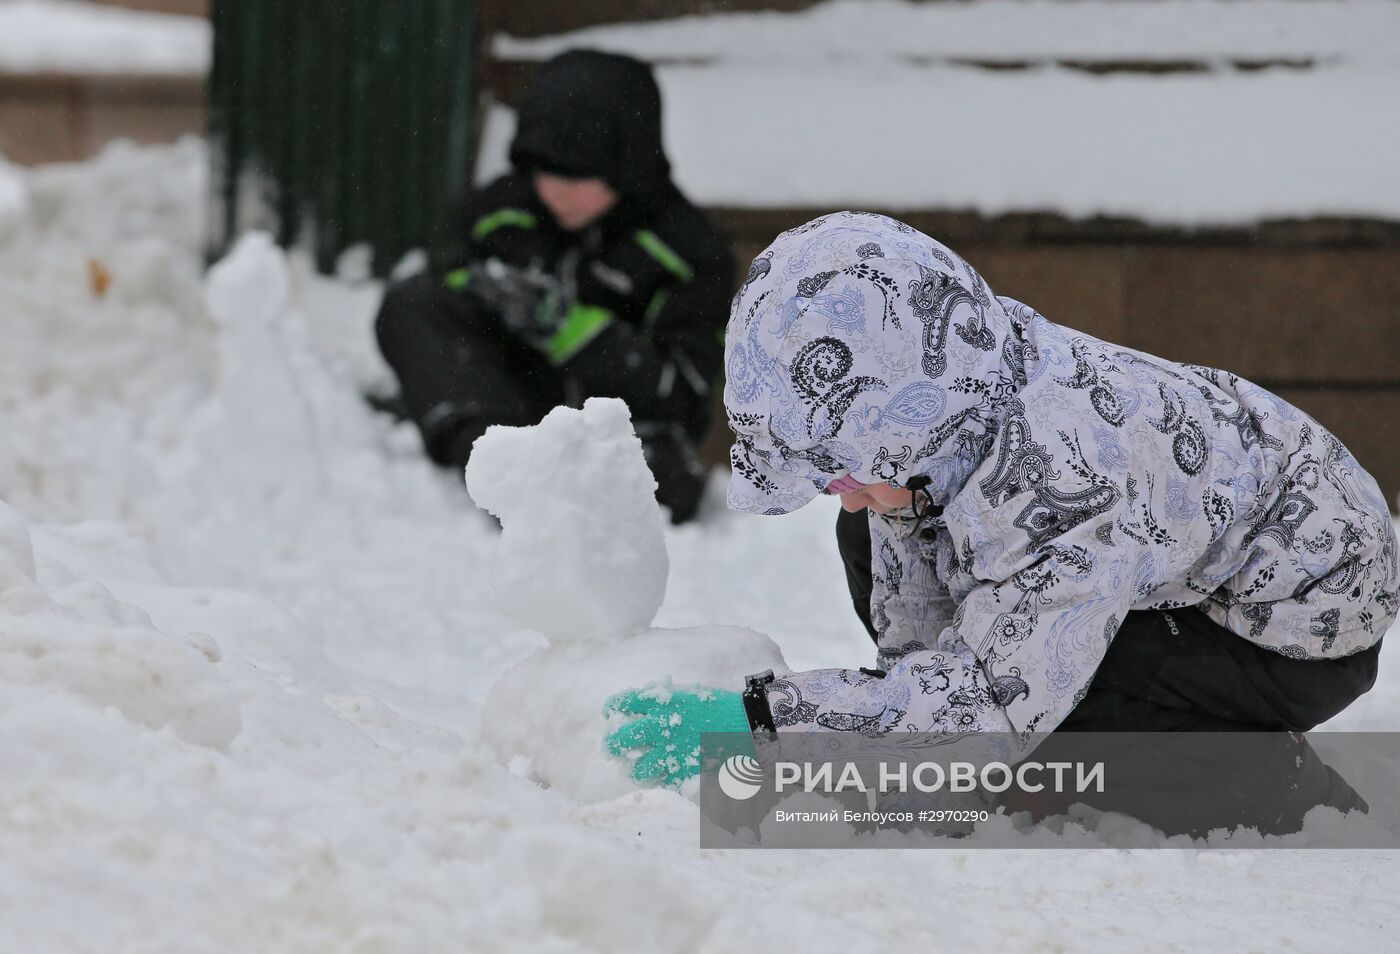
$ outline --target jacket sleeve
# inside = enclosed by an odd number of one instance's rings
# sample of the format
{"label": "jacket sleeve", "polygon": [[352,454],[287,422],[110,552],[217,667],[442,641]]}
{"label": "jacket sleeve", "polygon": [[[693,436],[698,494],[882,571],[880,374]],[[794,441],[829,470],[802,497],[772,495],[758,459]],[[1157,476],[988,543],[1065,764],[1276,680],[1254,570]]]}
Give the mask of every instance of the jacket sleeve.
{"label": "jacket sleeve", "polygon": [[826,730],[868,732],[1013,733],[1019,758],[1029,754],[1041,735],[1054,729],[1082,697],[1121,622],[1138,597],[1134,585],[1150,549],[1115,529],[1123,512],[1117,489],[1107,485],[1070,492],[1041,488],[1021,494],[994,508],[971,507],[966,514],[950,513],[950,537],[961,554],[949,571],[969,586],[950,623],[934,635],[925,626],[938,625],[937,613],[918,604],[930,591],[901,593],[889,603],[890,625],[926,635],[912,640],[907,652],[893,657],[882,675],[859,670],[819,670],[790,674],[767,685],[766,700],[777,733]]}
{"label": "jacket sleeve", "polygon": [[688,269],[677,274],[677,282],[652,302],[644,318],[643,329],[675,369],[673,386],[704,398],[719,377],[723,361],[723,339],[735,277],[735,259],[727,246],[716,239],[697,246]]}
{"label": "jacket sleeve", "polygon": [[538,229],[541,214],[531,186],[512,173],[472,191],[453,218],[458,224],[454,242],[443,258],[444,272],[449,275],[459,273],[459,283],[465,284],[464,269],[489,258],[497,258],[515,264],[525,264],[539,245]]}

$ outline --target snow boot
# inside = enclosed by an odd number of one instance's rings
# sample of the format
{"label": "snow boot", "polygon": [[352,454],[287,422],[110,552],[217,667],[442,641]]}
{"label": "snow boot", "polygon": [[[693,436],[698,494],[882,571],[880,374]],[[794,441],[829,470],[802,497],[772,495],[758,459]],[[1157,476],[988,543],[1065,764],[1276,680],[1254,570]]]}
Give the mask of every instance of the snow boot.
{"label": "snow boot", "polygon": [[645,460],[657,482],[657,502],[669,510],[672,524],[684,524],[696,516],[704,490],[706,474],[700,461],[693,441],[680,425],[661,422],[638,422],[633,425],[642,444]]}

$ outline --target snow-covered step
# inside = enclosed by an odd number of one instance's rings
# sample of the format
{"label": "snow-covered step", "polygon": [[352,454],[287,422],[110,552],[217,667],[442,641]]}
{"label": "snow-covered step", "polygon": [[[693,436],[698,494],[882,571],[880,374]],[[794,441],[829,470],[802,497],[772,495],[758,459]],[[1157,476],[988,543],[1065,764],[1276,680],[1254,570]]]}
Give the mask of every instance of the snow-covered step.
{"label": "snow-covered step", "polygon": [[13,0],[0,4],[0,155],[25,164],[83,159],[114,138],[128,138],[140,142],[168,142],[184,134],[204,131],[204,85],[210,62],[211,34],[208,21],[200,17],[147,12],[59,0]]}

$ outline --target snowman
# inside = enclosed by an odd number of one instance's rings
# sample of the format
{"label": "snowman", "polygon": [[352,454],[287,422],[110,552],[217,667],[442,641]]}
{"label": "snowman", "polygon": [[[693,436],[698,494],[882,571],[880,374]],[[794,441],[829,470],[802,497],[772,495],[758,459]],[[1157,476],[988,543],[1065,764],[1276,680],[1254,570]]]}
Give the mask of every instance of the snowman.
{"label": "snowman", "polygon": [[604,800],[637,788],[628,761],[605,752],[602,739],[614,725],[604,714],[604,703],[616,693],[642,686],[658,694],[704,686],[743,686],[744,675],[763,669],[788,670],[777,646],[769,637],[741,627],[710,625],[681,629],[654,628],[651,624],[664,598],[669,570],[662,515],[655,501],[655,485],[623,401],[594,398],[579,409],[557,407],[535,427],[492,427],[475,444],[465,476],[472,500],[501,520],[502,532],[496,557],[495,593],[503,611],[518,623],[547,637],[549,645],[513,666],[491,689],[483,711],[480,736],[503,761],[528,773],[539,783],[586,801]]}

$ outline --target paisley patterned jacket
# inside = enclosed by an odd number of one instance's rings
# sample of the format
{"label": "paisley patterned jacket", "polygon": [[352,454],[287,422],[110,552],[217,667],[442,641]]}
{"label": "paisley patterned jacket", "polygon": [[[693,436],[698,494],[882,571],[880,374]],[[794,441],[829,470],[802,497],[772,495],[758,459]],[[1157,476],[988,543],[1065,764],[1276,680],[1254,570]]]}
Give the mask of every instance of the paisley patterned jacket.
{"label": "paisley patterned jacket", "polygon": [[1024,304],[996,295],[968,264],[944,246],[900,222],[878,215],[841,211],[784,233],[755,260],[732,306],[727,333],[725,403],[733,432],[731,507],[775,515],[805,505],[838,476],[897,485],[923,474],[940,517],[917,528],[902,514],[871,518],[875,620],[883,676],[856,669],[791,673],[766,686],[766,697],[778,729],[887,732],[1012,731],[1022,740],[1052,730],[1079,701],[1126,613],[1136,609],[1197,606],[1239,636],[1293,657],[1324,659],[1373,646],[1396,616],[1400,584],[1394,523],[1376,483],[1333,435],[1291,404],[1229,372],[1179,364],[1108,343],[1049,321]]}

